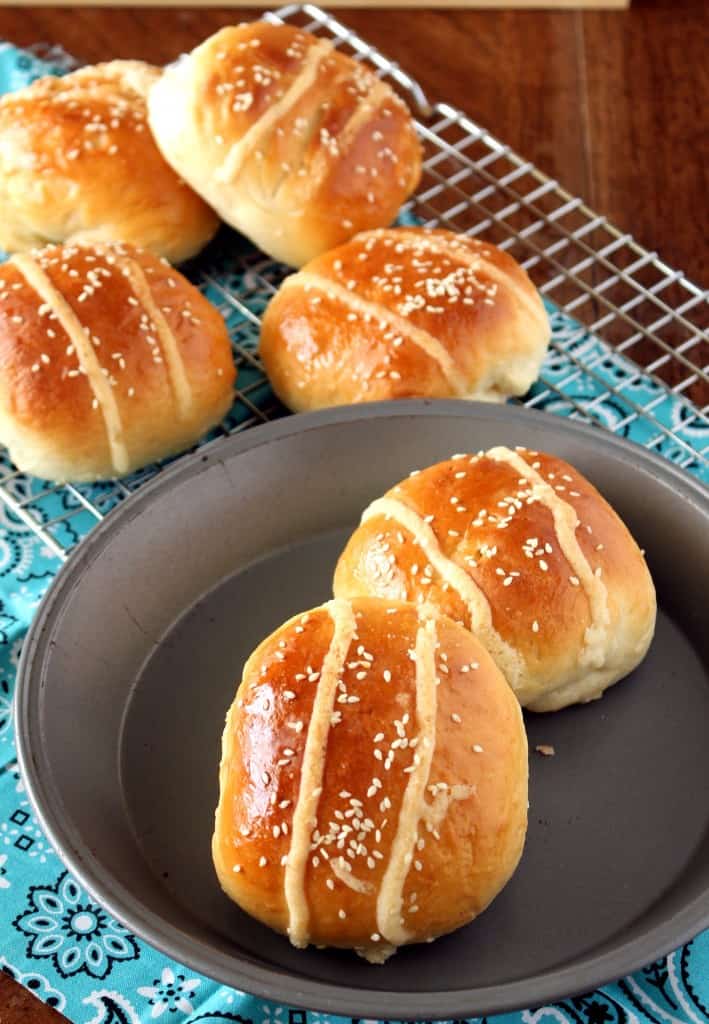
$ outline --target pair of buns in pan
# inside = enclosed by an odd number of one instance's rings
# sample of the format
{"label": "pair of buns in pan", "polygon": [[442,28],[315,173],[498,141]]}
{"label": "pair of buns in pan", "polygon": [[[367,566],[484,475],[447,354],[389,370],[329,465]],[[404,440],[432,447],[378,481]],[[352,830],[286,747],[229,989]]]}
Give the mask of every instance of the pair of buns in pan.
{"label": "pair of buns in pan", "polygon": [[370,70],[335,50],[331,43],[288,26],[259,21],[223,29],[165,71],[138,62],[120,61],[80,69],[62,78],[45,78],[0,100],[0,246],[12,252],[58,242],[121,241],[145,247],[177,263],[197,253],[215,233],[221,216],[272,256],[297,266],[364,229],[389,224],[420,177],[420,148],[409,111],[395,93]]}
{"label": "pair of buns in pan", "polygon": [[506,884],[520,859],[527,820],[527,746],[519,704],[544,712],[595,698],[639,663],[652,640],[656,610],[653,584],[641,552],[619,517],[581,474],[561,459],[538,452],[500,447],[475,455],[460,455],[410,476],[370,505],[339,558],[334,579],[335,601],[291,619],[260,644],[248,661],[224,730],[213,851],[215,868],[223,890],[244,909],[302,946],[310,943],[355,949],[368,959],[380,963],[400,945],[430,940],[475,918]]}

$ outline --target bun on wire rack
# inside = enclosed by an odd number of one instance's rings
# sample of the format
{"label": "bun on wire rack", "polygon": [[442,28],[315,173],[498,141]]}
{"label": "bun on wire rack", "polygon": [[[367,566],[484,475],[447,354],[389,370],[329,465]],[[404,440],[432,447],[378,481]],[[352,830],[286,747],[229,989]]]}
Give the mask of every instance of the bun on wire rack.
{"label": "bun on wire rack", "polygon": [[161,155],[147,125],[146,95],[160,75],[160,69],[135,61],[115,61],[79,69],[62,77],[48,76],[0,98],[0,247],[10,252],[23,251],[50,243],[120,241],[146,248],[175,263],[196,255],[216,232],[219,222],[213,211],[181,180]]}
{"label": "bun on wire rack", "polygon": [[525,393],[537,377],[550,340],[550,326],[542,301],[528,276],[511,256],[491,244],[446,231],[416,228],[397,228],[366,232],[308,263],[299,273],[286,278],[266,309],[261,330],[260,353],[274,388],[284,403],[297,412],[343,404],[409,397],[499,400]]}
{"label": "bun on wire rack", "polygon": [[256,21],[222,29],[167,69],[149,95],[149,117],[153,134],[168,163],[229,223],[274,258],[297,267],[362,230],[389,224],[420,180],[421,150],[409,110],[389,85],[362,64],[336,50],[330,42],[289,26]]}
{"label": "bun on wire rack", "polygon": [[189,447],[224,416],[232,404],[236,373],[227,328],[217,309],[177,271],[151,253],[123,244],[51,246],[34,252],[17,254],[0,267],[0,438],[18,469],[54,481],[91,481],[125,475],[149,463]]}

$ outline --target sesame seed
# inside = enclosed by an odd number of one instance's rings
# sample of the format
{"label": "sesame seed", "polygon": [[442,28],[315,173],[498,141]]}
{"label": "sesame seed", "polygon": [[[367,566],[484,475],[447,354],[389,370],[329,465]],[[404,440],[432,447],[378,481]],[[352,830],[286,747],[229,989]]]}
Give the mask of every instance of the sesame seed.
{"label": "sesame seed", "polygon": [[480,745],[478,744],[474,744],[472,748],[475,753],[480,753],[484,752],[484,748]]}

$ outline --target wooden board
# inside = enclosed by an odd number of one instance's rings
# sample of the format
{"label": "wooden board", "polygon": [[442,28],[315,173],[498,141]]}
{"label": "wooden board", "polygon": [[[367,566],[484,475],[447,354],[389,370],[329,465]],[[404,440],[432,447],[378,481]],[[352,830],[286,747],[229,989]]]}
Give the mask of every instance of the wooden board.
{"label": "wooden board", "polygon": [[[631,0],[328,0],[327,7],[332,8],[358,8],[377,9],[384,8],[433,9],[437,8],[456,9],[558,10],[581,9],[617,10],[629,8]],[[148,7],[194,8],[202,5],[191,0],[104,0],[74,0],[73,6]],[[222,6],[226,8],[242,8],[255,6],[248,0],[225,0]],[[58,7],[57,0],[37,0],[36,6]],[[12,0],[0,0],[0,6],[12,6]],[[272,8],[278,4],[263,2],[263,9]]]}

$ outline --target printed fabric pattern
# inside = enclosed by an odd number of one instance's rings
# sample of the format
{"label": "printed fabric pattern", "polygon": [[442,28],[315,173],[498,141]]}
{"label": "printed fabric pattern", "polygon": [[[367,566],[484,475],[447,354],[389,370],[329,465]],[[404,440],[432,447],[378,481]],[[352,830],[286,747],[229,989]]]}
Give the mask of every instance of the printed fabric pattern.
{"label": "printed fabric pattern", "polygon": [[[59,567],[59,561],[28,527],[0,503],[0,968],[77,1024],[225,1024],[344,1024],[348,1019],[268,1003],[219,984],[166,957],[135,936],[96,903],[62,864],[34,817],[17,766],[13,730],[13,694],[15,675],[23,639],[38,603]],[[695,451],[705,449],[709,437],[684,400],[664,394],[661,388],[567,315],[548,303],[556,346],[544,366],[544,376],[565,394],[565,399],[539,383],[533,390],[538,407],[562,416],[592,403],[595,415],[621,435],[648,446],[702,477],[699,460],[687,462],[687,449],[659,435],[653,419],[631,416],[632,409],[652,404],[652,418],[669,427]],[[627,978],[592,993],[551,1005],[489,1018],[490,1024],[697,1024],[709,1022],[709,930],[676,951]],[[277,272],[261,264],[237,267],[233,235],[228,250],[217,242],[211,249],[210,284],[204,291],[226,314],[232,333],[246,350],[255,348],[256,336],[251,321],[224,301],[224,291],[238,293],[250,310],[259,315],[268,299],[267,274]],[[57,49],[24,51],[0,42],[0,92],[18,89],[46,73],[60,74],[72,66],[71,58]],[[273,397],[258,371],[246,363],[240,370],[239,386],[256,408],[272,407]],[[62,543],[70,547],[92,526],[89,514],[70,516],[63,527]],[[20,498],[42,492],[42,482],[20,478],[9,484]],[[53,494],[40,508],[47,519],[67,511],[66,498]],[[231,415],[235,423],[250,413],[239,402]],[[94,499],[106,491],[104,485],[83,490]],[[608,392],[608,385],[621,392],[621,398]]]}

